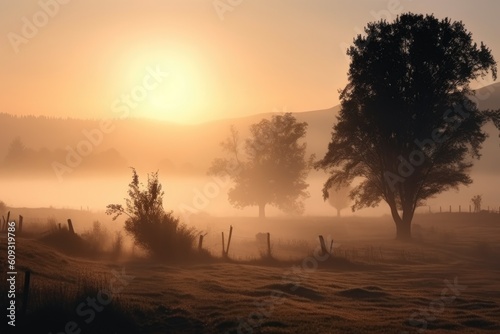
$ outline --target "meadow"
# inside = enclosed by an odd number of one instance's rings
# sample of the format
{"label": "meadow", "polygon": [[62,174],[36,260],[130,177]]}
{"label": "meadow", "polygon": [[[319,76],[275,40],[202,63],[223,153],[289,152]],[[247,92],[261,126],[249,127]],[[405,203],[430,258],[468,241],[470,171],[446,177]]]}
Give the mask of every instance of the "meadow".
{"label": "meadow", "polygon": [[[248,218],[197,216],[191,220],[204,235],[203,249],[212,255],[204,259],[177,263],[150,259],[139,251],[125,246],[119,255],[112,253],[110,248],[92,252],[62,244],[60,240],[47,238],[42,220],[31,224],[27,219],[23,233],[17,237],[18,299],[23,295],[22,271],[30,269],[31,273],[31,287],[25,318],[19,319],[18,325],[24,332],[41,333],[167,333],[483,333],[500,332],[500,247],[497,241],[500,236],[500,214],[483,212],[475,214],[464,213],[420,214],[415,217],[413,229],[414,240],[409,244],[394,240],[394,227],[390,217],[276,217],[263,220]],[[221,231],[226,231],[233,225],[233,235],[227,259],[221,255]],[[271,234],[271,257],[267,256],[266,247],[255,238],[256,233]],[[332,254],[321,254],[317,235],[324,235]],[[3,280],[1,294],[4,302],[7,288]],[[0,253],[6,254],[6,245],[2,241]],[[87,224],[89,230],[75,236],[91,233],[91,224]]]}

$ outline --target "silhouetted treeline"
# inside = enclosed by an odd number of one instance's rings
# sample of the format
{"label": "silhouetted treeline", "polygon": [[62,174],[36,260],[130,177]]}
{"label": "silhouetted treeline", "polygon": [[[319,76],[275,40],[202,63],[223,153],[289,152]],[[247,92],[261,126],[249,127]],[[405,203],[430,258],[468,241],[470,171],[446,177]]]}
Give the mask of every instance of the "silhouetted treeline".
{"label": "silhouetted treeline", "polygon": [[[232,123],[241,131],[242,138],[248,137],[250,125],[264,118],[269,118],[272,114],[260,114],[234,119],[228,119],[193,125],[183,125],[163,121],[140,119],[139,113],[132,118],[112,121],[113,130],[103,136],[102,143],[94,148],[93,152],[85,162],[98,153],[114,149],[127,161],[127,166],[133,166],[144,171],[159,170],[162,175],[172,174],[189,176],[194,175],[205,175],[214,157],[218,156],[220,151],[219,143],[227,137],[227,130]],[[15,138],[20,137],[26,147],[37,152],[28,155],[34,159],[33,164],[37,165],[47,161],[47,156],[59,158],[69,145],[73,148],[85,138],[81,131],[99,129],[100,120],[49,117],[43,116],[15,116],[5,113],[0,113],[0,165],[4,162],[10,145]],[[326,151],[326,144],[330,139],[331,127],[340,108],[336,107],[328,109],[297,113],[293,113],[298,122],[305,122],[309,124],[305,141],[307,145],[307,154],[314,154],[320,158]],[[490,140],[485,142],[482,152],[484,157],[476,163],[474,170],[485,173],[500,173],[500,166],[495,162],[498,151],[498,141]],[[482,96],[489,97],[480,103],[486,108],[493,108],[500,100],[500,83],[477,91]],[[486,132],[490,133],[491,138],[497,140],[498,134],[493,125],[488,125]]]}
{"label": "silhouetted treeline", "polygon": [[[26,146],[20,137],[17,137],[11,141],[4,159],[0,161],[0,175],[4,177],[13,176],[35,176],[44,177],[55,176],[53,164],[55,162],[65,164],[68,155],[68,151],[64,149],[57,149],[51,150],[45,147],[38,149]],[[111,148],[100,152],[96,152],[81,160],[81,162],[76,168],[72,168],[72,172],[76,175],[83,175],[91,173],[107,174],[114,173],[126,170],[127,166],[127,160],[115,149]]]}

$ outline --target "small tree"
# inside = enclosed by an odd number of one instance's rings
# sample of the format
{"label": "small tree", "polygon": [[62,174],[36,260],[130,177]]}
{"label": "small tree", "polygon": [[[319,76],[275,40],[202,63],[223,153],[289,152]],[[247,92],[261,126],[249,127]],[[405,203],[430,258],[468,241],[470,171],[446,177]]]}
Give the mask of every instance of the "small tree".
{"label": "small tree", "polygon": [[473,204],[474,208],[474,212],[480,212],[481,210],[482,199],[482,195],[476,195],[472,197],[471,201]]}
{"label": "small tree", "polygon": [[328,191],[328,203],[337,210],[337,217],[341,217],[341,210],[348,207],[350,205],[351,201],[350,195],[351,189],[349,185],[343,185],[339,188],[331,187]]}
{"label": "small tree", "polygon": [[189,228],[185,225],[180,223],[178,218],[174,217],[172,211],[165,212],[163,206],[163,194],[162,187],[158,180],[158,172],[148,175],[148,181],[146,189],[142,190],[136,170],[132,167],[132,180],[129,185],[128,196],[125,208],[120,204],[111,204],[107,206],[106,214],[113,215],[113,221],[122,214],[128,216],[125,222],[125,229],[133,238],[135,243],[146,250],[147,252],[156,257],[172,259],[181,259],[190,255],[193,249],[193,242],[196,236],[196,232],[194,228]]}
{"label": "small tree", "polygon": [[228,197],[231,204],[238,208],[253,206],[259,206],[259,217],[265,218],[265,205],[272,205],[285,212],[300,214],[304,211],[303,199],[308,198],[306,178],[311,167],[313,156],[306,160],[306,144],[298,142],[306,135],[307,123],[298,123],[290,112],[283,115],[274,115],[271,120],[265,119],[250,127],[251,137],[244,143],[244,152],[241,151],[239,134],[232,126],[230,137],[221,144],[224,151],[230,156],[225,159],[215,159],[207,173],[213,175],[228,176],[236,183],[228,192]]}

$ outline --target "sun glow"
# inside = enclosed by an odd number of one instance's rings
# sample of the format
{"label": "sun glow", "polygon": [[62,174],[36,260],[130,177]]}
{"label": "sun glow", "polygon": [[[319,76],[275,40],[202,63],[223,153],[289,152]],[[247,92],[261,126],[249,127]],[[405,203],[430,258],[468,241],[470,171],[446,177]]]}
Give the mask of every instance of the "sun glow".
{"label": "sun glow", "polygon": [[[153,52],[149,51],[143,53],[154,56],[135,55],[129,58],[128,62],[124,60],[120,67],[126,67],[126,82],[121,83],[121,86],[133,87],[123,89],[130,91],[131,98],[137,104],[130,116],[140,118],[150,118],[181,123],[196,123],[201,109],[207,102],[199,63],[196,58],[188,55],[181,56],[170,52]],[[133,95],[134,90],[142,93]],[[136,95],[140,95],[139,100]]]}

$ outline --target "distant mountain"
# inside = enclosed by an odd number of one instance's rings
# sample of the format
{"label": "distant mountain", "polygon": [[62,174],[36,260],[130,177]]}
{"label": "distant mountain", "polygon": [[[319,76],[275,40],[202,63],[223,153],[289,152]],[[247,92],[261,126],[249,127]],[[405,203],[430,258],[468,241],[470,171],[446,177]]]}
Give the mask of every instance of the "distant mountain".
{"label": "distant mountain", "polygon": [[[84,170],[104,171],[103,166],[114,160],[113,168],[108,168],[104,174],[115,175],[129,172],[127,167],[132,166],[148,171],[160,170],[160,174],[205,174],[212,160],[222,155],[219,143],[227,137],[231,125],[235,125],[244,139],[248,134],[249,126],[265,118],[270,118],[274,113],[264,113],[241,118],[225,119],[194,125],[181,125],[167,122],[139,119],[113,120],[109,133],[102,133],[102,139],[95,133],[100,127],[100,120],[56,119],[41,117],[16,117],[0,113],[0,167],[4,163],[11,143],[18,137],[27,148],[45,157],[36,161],[38,167],[43,160],[48,165],[47,159],[63,163],[68,149],[78,150],[83,148],[89,140],[89,133],[94,135],[89,157],[83,157],[84,162],[75,171],[74,175],[85,175]],[[325,154],[331,135],[332,126],[341,107],[336,106],[328,109],[293,113],[299,122],[308,122],[307,142],[309,152],[320,158]],[[482,152],[483,156],[474,168],[475,172],[500,174],[500,165],[498,161],[500,142],[496,128],[489,124],[486,129],[490,136],[485,143]],[[500,109],[500,83],[479,89],[476,94],[480,108]],[[7,177],[11,174],[8,169],[0,168],[0,175]]]}

